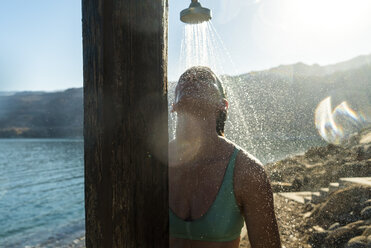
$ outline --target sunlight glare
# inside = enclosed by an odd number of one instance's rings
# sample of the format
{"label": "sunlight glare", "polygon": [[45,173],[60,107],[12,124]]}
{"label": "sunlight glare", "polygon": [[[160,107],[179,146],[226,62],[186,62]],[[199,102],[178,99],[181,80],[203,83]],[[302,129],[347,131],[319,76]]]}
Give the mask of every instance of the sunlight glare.
{"label": "sunlight glare", "polygon": [[371,1],[367,0],[267,0],[260,2],[257,13],[254,17],[251,29],[252,36],[260,51],[270,56],[272,61],[277,60],[275,63],[288,64],[297,62],[325,64],[329,64],[343,60],[356,54],[369,53],[365,41],[371,38],[371,34],[369,31],[371,27]]}
{"label": "sunlight glare", "polygon": [[357,26],[362,25],[370,21],[370,17],[371,1],[365,0],[296,0],[282,0],[283,7],[283,11],[282,15],[283,19],[282,26],[289,31],[295,31],[302,30],[306,32],[321,34],[326,34],[326,32],[347,34],[358,27]]}

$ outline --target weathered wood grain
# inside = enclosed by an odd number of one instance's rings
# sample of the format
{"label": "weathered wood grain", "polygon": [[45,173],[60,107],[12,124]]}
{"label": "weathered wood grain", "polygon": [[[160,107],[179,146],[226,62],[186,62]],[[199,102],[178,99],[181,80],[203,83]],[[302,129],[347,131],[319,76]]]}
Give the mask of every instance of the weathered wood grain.
{"label": "weathered wood grain", "polygon": [[86,247],[168,247],[168,162],[167,153],[168,149],[167,94],[167,0],[82,0],[83,50],[84,86],[85,205],[86,227]]}

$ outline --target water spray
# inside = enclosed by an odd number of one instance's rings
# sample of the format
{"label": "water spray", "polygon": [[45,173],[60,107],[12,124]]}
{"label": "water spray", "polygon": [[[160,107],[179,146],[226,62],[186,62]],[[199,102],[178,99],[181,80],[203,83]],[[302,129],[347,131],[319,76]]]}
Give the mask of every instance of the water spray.
{"label": "water spray", "polygon": [[197,24],[211,20],[212,17],[210,9],[202,7],[198,0],[192,0],[192,1],[190,5],[187,9],[182,10],[180,13],[180,20],[185,23],[190,24]]}

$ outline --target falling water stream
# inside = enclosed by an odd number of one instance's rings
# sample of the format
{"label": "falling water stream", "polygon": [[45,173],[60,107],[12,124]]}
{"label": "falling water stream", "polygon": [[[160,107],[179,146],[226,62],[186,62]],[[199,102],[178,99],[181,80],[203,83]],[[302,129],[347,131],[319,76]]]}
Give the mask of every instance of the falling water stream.
{"label": "falling water stream", "polygon": [[[259,149],[263,146],[265,147],[265,160],[269,160],[271,157],[269,154],[269,146],[260,142],[259,146],[254,142],[253,136],[259,136],[260,140],[268,141],[259,126],[259,118],[249,96],[249,92],[241,92],[240,85],[243,83],[239,77],[234,77],[228,76],[225,70],[226,65],[233,68],[233,74],[236,75],[236,67],[220,36],[211,21],[198,24],[186,24],[184,27],[181,45],[180,58],[178,70],[179,77],[184,71],[193,66],[206,66],[212,69],[221,79],[227,94],[227,98],[229,102],[228,117],[226,124],[225,131],[226,138],[230,139],[254,155],[257,154]],[[172,114],[169,119],[170,135],[170,140],[175,137],[176,114]],[[170,93],[170,103],[173,101],[176,82],[169,83]],[[244,107],[241,107],[242,100],[243,102]]]}

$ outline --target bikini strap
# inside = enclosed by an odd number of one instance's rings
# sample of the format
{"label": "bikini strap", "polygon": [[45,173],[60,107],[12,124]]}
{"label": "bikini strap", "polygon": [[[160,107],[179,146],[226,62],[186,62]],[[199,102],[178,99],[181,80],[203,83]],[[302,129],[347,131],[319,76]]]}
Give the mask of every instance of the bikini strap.
{"label": "bikini strap", "polygon": [[[232,154],[228,165],[225,179],[231,182],[233,182],[233,176],[234,172],[235,162],[239,149],[236,147],[234,147],[234,149],[233,154]],[[228,184],[230,184],[229,182]]]}

